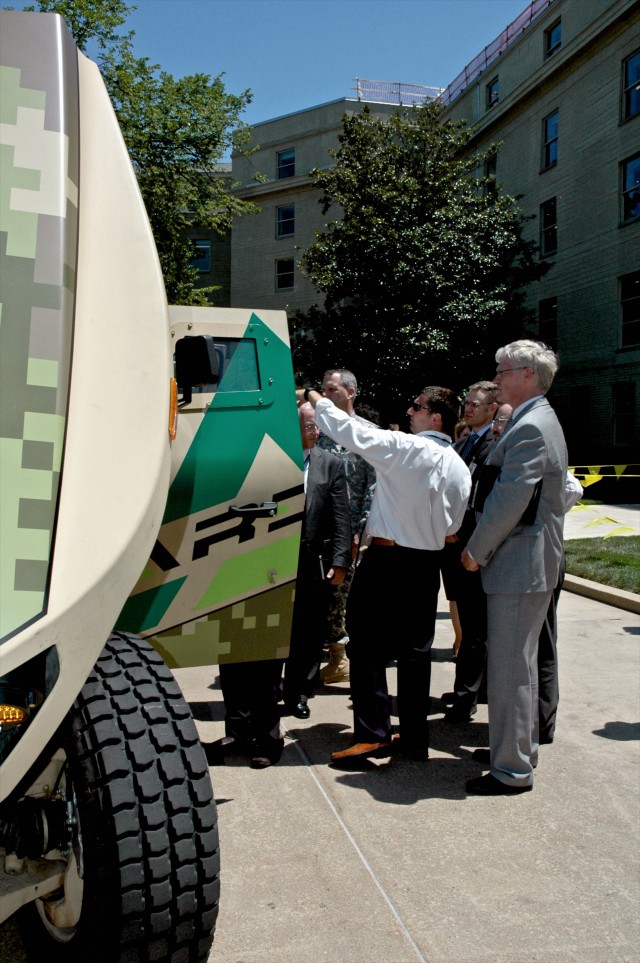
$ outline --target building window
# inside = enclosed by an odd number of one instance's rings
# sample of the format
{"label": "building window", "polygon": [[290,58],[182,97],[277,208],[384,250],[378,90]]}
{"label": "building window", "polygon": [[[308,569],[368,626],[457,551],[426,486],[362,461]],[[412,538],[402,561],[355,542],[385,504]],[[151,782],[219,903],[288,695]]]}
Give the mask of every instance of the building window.
{"label": "building window", "polygon": [[551,27],[544,31],[544,49],[545,59],[551,56],[559,50],[561,46],[561,20],[557,20]]}
{"label": "building window", "polygon": [[640,112],[640,50],[624,61],[623,88],[623,119],[626,120],[639,114]]}
{"label": "building window", "polygon": [[288,237],[293,235],[295,230],[295,204],[281,206],[276,208],[276,233],[278,238]]}
{"label": "building window", "polygon": [[484,189],[485,194],[488,195],[495,192],[497,189],[496,178],[497,180],[497,154],[493,154],[485,159],[483,172],[485,180]]}
{"label": "building window", "polygon": [[557,349],[557,297],[550,297],[539,301],[538,309],[539,331],[539,339],[556,352]]}
{"label": "building window", "polygon": [[576,448],[580,450],[579,458],[586,458],[590,459],[592,446],[592,416],[593,408],[591,387],[584,385],[569,388],[569,399],[563,424],[566,429],[566,437],[571,450]]}
{"label": "building window", "polygon": [[540,205],[540,245],[542,256],[553,255],[557,250],[557,227],[556,198],[554,197]]}
{"label": "building window", "polygon": [[490,108],[499,101],[499,81],[498,77],[496,77],[486,85],[486,109]]}
{"label": "building window", "polygon": [[558,139],[559,113],[557,110],[544,119],[543,124],[543,169],[547,169],[557,164],[558,150]]}
{"label": "building window", "polygon": [[620,294],[622,323],[621,342],[623,347],[640,345],[640,270],[620,277]]}
{"label": "building window", "polygon": [[288,149],[277,153],[277,179],[282,179],[295,176],[295,149]]}
{"label": "building window", "polygon": [[634,444],[635,428],[635,382],[621,382],[612,386],[613,416],[613,444],[618,445],[630,445]]}
{"label": "building window", "polygon": [[294,261],[291,257],[287,259],[280,259],[276,261],[276,272],[275,285],[277,291],[294,288]]}
{"label": "building window", "polygon": [[209,273],[211,270],[211,241],[207,239],[193,240],[193,255],[190,262],[190,266],[197,269],[200,273]]}
{"label": "building window", "polygon": [[640,153],[622,163],[622,219],[624,223],[640,217]]}

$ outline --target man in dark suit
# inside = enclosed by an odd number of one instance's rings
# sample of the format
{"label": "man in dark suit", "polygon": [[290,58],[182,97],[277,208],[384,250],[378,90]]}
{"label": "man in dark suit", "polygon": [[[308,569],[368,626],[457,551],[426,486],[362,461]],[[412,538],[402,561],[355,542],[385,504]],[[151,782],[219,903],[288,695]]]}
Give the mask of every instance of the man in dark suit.
{"label": "man in dark suit", "polygon": [[[475,528],[475,511],[467,509],[460,530],[448,539],[443,552],[443,578],[448,597],[456,602],[463,637],[457,655],[454,691],[448,695],[451,705],[445,714],[445,721],[451,723],[467,722],[476,712],[478,696],[485,670],[487,628],[486,599],[479,572],[469,572],[460,565],[461,554]],[[491,381],[479,381],[468,388],[464,406],[464,416],[472,434],[453,445],[468,466],[473,480],[486,459],[494,440],[492,432],[492,420],[498,406],[496,399],[497,386]]]}
{"label": "man in dark suit", "polygon": [[477,525],[462,554],[462,562],[469,572],[482,567],[482,581],[487,597],[488,631],[488,659],[487,668],[489,713],[490,773],[467,782],[467,792],[478,795],[510,795],[531,790],[538,757],[539,735],[538,706],[538,639],[558,578],[563,552],[564,491],[567,472],[567,450],[561,426],[546,397],[558,367],[556,355],[544,345],[523,339],[497,350],[497,401],[513,406],[512,417],[485,462],[472,502],[479,514]]}
{"label": "man in dark suit", "polygon": [[308,703],[320,666],[332,587],[342,584],[351,562],[351,528],[346,470],[343,460],[334,454],[316,447],[319,431],[315,423],[315,413],[312,404],[304,403],[299,408],[300,424],[305,462],[304,472],[305,506],[297,576],[290,649],[285,665],[283,692],[285,711],[299,718],[308,718],[310,714]]}

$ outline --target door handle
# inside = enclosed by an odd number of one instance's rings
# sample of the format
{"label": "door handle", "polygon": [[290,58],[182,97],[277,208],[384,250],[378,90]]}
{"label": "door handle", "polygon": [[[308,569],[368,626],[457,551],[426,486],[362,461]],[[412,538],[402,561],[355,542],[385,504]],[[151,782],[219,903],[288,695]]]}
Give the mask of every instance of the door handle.
{"label": "door handle", "polygon": [[261,504],[250,504],[241,506],[235,505],[230,505],[229,510],[230,514],[242,516],[265,517],[275,517],[277,509],[277,502],[273,501],[266,501]]}

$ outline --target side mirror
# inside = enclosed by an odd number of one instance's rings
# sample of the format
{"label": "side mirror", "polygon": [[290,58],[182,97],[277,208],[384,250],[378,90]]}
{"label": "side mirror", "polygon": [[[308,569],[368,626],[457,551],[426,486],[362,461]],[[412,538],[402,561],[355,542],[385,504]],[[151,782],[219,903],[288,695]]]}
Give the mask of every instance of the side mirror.
{"label": "side mirror", "polygon": [[186,336],[177,341],[175,347],[175,374],[179,390],[182,395],[181,406],[189,404],[192,399],[192,388],[196,385],[216,385],[219,381],[219,373],[218,356],[212,335],[198,335],[196,336]]}

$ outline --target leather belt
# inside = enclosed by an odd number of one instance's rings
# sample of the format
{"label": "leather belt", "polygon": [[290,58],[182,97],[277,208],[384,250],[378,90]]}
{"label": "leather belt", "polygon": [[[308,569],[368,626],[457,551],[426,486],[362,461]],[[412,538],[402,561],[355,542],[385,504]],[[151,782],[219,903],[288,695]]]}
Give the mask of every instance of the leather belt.
{"label": "leather belt", "polygon": [[391,547],[396,546],[396,542],[393,540],[380,537],[374,536],[371,542],[372,545]]}

